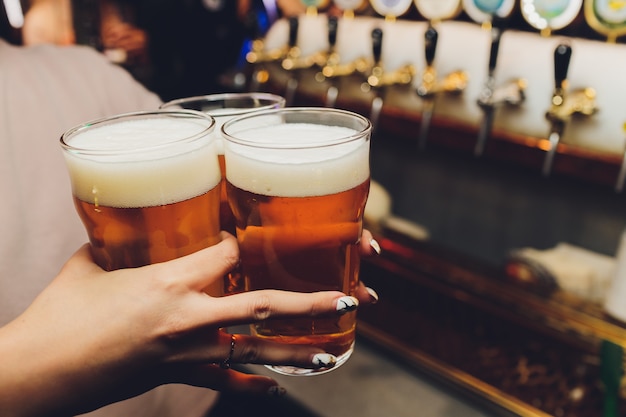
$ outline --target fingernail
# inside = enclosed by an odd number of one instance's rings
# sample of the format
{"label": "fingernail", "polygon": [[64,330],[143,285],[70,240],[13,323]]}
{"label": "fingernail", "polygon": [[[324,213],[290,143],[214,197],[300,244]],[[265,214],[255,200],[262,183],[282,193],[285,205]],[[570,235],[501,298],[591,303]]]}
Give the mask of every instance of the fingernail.
{"label": "fingernail", "polygon": [[281,397],[285,395],[286,393],[286,389],[280,386],[271,386],[267,391],[267,395],[274,397]]}
{"label": "fingernail", "polygon": [[333,355],[325,353],[318,353],[313,356],[313,358],[312,362],[316,367],[320,368],[324,368],[333,367],[336,363],[337,358]]}
{"label": "fingernail", "polygon": [[369,287],[366,287],[366,291],[367,291],[371,299],[372,304],[376,304],[378,302],[379,298],[378,294],[377,293],[375,290]]}
{"label": "fingernail", "polygon": [[349,296],[343,296],[337,300],[336,311],[341,315],[355,310],[358,306],[358,301],[355,297]]}
{"label": "fingernail", "polygon": [[372,248],[376,253],[378,255],[380,255],[382,251],[380,246],[378,242],[374,239],[372,238],[369,243]]}

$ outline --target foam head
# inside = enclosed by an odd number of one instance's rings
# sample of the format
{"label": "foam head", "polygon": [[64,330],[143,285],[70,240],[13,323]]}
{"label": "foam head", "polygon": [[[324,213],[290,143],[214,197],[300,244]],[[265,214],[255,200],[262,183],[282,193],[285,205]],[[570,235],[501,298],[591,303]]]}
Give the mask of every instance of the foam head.
{"label": "foam head", "polygon": [[160,110],[160,111],[131,113],[94,121],[72,128],[62,135],[61,141],[74,195],[81,200],[99,205],[114,207],[144,207],[168,204],[188,199],[203,194],[220,183],[221,177],[217,157],[217,152],[212,133],[215,122],[213,118],[203,113],[186,110]]}
{"label": "foam head", "polygon": [[233,185],[244,190],[264,195],[305,197],[332,194],[347,190],[361,184],[369,178],[369,140],[371,125],[367,119],[359,115],[341,110],[313,108],[289,108],[240,117],[226,122],[222,128],[226,143],[226,178]]}

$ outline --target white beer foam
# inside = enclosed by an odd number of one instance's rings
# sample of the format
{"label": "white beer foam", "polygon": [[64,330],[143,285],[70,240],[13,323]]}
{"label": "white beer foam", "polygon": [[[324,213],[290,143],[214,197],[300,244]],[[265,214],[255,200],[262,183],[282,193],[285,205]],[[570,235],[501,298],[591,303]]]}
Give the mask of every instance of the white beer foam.
{"label": "white beer foam", "polygon": [[[69,170],[74,195],[82,200],[104,206],[117,207],[144,207],[168,204],[188,199],[202,194],[217,186],[221,180],[215,145],[209,135],[195,141],[184,141],[184,139],[198,134],[207,129],[208,124],[186,119],[144,119],[124,121],[106,126],[94,127],[78,133],[69,139],[69,145],[87,152],[64,152]],[[181,140],[175,145],[167,145],[173,140]],[[90,151],[105,150],[110,152],[87,153]]]}
{"label": "white beer foam", "polygon": [[[226,177],[231,184],[246,191],[271,196],[296,197],[317,196],[338,193],[352,188],[369,179],[369,140],[357,139],[336,145],[332,145],[338,139],[351,137],[358,132],[353,129],[342,127],[302,123],[293,123],[272,126],[266,126],[237,132],[236,138],[267,146],[253,147],[227,141],[226,146]],[[306,144],[314,143],[321,145],[314,148],[293,148],[299,142]],[[277,143],[276,147],[266,147]]]}
{"label": "white beer foam", "polygon": [[224,140],[221,130],[222,126],[228,121],[238,116],[268,109],[274,105],[267,105],[269,106],[241,108],[228,108],[212,109],[205,112],[207,114],[213,117],[215,121],[215,128],[212,133],[215,138],[218,155],[224,155]]}

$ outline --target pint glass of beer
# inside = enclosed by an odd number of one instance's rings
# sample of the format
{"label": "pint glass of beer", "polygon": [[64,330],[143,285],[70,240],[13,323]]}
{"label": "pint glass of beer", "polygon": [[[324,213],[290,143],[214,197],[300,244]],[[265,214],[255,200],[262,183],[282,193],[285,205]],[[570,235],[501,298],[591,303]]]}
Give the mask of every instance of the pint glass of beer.
{"label": "pint glass of beer", "polygon": [[[358,248],[362,229],[362,219],[370,184],[369,153],[371,125],[368,119],[352,112],[327,108],[285,108],[238,117],[226,122],[222,127],[225,149],[227,195],[235,217],[237,239],[240,247],[241,265],[246,290],[275,289],[303,292],[335,290],[353,295],[359,280],[360,257]],[[337,357],[335,369],[349,358],[354,348],[356,320],[356,311],[338,317],[265,320],[252,325],[251,331],[256,336],[285,343],[314,345]],[[329,369],[309,370],[291,367],[275,366],[270,368],[277,372],[292,375],[321,374]]]}
{"label": "pint glass of beer", "polygon": [[[215,141],[218,148],[218,155],[223,178],[225,173],[223,146],[221,136],[221,126],[229,119],[256,111],[275,109],[284,107],[285,101],[284,97],[268,93],[254,92],[246,93],[223,93],[189,97],[177,99],[164,103],[159,107],[163,109],[186,109],[200,111],[211,115],[215,120],[214,134],[216,137]],[[225,182],[222,182],[220,217],[222,229],[234,234],[235,232],[234,219],[226,197]]]}
{"label": "pint glass of beer", "polygon": [[[94,259],[105,270],[134,267],[171,260],[217,243],[220,231],[219,210],[221,177],[213,134],[215,123],[212,117],[203,113],[187,110],[157,110],[159,111],[129,113],[92,121],[70,129],[61,136],[61,144],[69,173],[75,206],[88,234]],[[213,295],[221,295],[221,282],[219,288],[208,291]]]}

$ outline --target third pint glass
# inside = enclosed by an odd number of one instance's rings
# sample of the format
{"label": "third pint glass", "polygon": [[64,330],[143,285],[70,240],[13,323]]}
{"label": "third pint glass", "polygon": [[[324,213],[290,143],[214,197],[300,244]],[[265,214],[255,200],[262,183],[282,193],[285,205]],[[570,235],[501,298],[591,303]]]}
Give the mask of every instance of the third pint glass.
{"label": "third pint glass", "polygon": [[[223,93],[189,97],[177,99],[164,103],[159,108],[164,109],[186,109],[200,111],[210,115],[215,119],[215,127],[214,132],[222,174],[225,174],[223,147],[221,136],[221,126],[227,121],[234,117],[253,112],[284,107],[286,101],[283,97],[269,93],[255,92],[245,93]],[[234,221],[226,198],[225,185],[223,185],[220,213],[220,218],[222,229],[234,234]]]}
{"label": "third pint glass", "polygon": [[[362,219],[370,183],[369,154],[371,125],[368,119],[351,112],[327,108],[284,108],[236,118],[225,123],[221,129],[225,140],[226,180],[228,198],[236,220],[236,229],[246,290],[275,289],[305,292],[336,290],[352,295],[358,283],[360,257],[358,248],[362,229]],[[354,347],[356,311],[337,318],[273,319],[254,324],[251,331],[254,335],[286,343],[315,345],[336,356],[338,367],[348,359]],[[279,373],[295,375],[319,374],[328,370],[308,370],[290,367],[269,367]]]}

